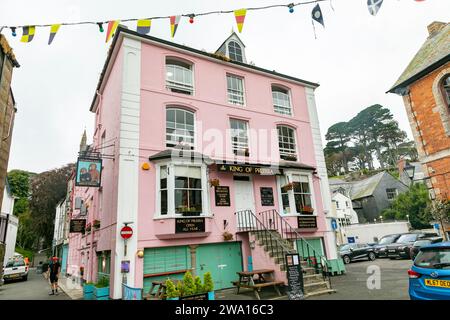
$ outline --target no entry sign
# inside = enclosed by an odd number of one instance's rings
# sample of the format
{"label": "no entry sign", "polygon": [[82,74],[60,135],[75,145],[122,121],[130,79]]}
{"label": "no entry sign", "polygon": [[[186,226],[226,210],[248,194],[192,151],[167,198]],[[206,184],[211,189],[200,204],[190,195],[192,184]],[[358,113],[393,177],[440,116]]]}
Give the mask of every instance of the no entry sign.
{"label": "no entry sign", "polygon": [[128,226],[125,226],[121,229],[120,234],[123,239],[128,239],[132,236],[133,232],[133,230],[132,228]]}

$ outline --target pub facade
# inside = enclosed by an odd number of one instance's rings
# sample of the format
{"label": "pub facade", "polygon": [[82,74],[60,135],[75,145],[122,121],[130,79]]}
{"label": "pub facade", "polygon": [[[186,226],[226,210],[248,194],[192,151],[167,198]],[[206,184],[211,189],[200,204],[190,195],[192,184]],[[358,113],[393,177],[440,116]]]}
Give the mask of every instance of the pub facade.
{"label": "pub facade", "polygon": [[[314,95],[317,84],[247,64],[244,44],[234,32],[215,53],[208,53],[118,27],[100,78],[90,110],[95,114],[95,131],[90,148],[101,154],[103,165],[100,188],[90,188],[92,215],[101,222],[91,238],[96,257],[108,256],[108,260],[92,259],[92,263],[109,264],[110,298],[121,299],[123,281],[147,293],[153,281],[181,278],[186,270],[200,276],[211,271],[216,290],[231,287],[238,271],[267,268],[274,269],[277,280],[286,281],[286,275],[281,262],[270,255],[257,236],[259,231],[268,230],[282,241],[289,241],[303,257],[332,264],[338,260],[334,237],[327,218],[331,203]],[[133,235],[126,241],[119,233],[125,224],[133,228]],[[125,273],[122,267],[124,260],[129,267]],[[95,281],[98,276],[93,273],[89,281]]]}

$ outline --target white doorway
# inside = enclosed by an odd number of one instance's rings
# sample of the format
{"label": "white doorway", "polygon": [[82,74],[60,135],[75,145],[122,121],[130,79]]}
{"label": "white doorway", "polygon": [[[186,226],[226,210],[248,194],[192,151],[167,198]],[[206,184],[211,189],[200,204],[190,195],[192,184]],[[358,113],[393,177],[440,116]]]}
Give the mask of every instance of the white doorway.
{"label": "white doorway", "polygon": [[236,219],[237,217],[237,223],[239,228],[243,228],[256,227],[256,222],[253,215],[243,212],[250,209],[253,214],[256,214],[255,209],[255,205],[253,191],[253,184],[249,176],[235,176],[234,181],[235,197],[234,195],[235,203],[235,209],[238,213]]}

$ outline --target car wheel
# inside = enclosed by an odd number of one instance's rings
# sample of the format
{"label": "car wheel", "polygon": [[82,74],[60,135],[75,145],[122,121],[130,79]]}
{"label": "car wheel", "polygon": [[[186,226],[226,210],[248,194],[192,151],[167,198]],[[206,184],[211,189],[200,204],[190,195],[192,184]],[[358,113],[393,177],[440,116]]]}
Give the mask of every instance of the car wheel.
{"label": "car wheel", "polygon": [[345,255],[343,258],[343,260],[345,264],[349,264],[351,262],[351,258],[349,256]]}
{"label": "car wheel", "polygon": [[368,255],[368,258],[370,261],[374,261],[376,259],[376,255],[372,252],[371,251]]}

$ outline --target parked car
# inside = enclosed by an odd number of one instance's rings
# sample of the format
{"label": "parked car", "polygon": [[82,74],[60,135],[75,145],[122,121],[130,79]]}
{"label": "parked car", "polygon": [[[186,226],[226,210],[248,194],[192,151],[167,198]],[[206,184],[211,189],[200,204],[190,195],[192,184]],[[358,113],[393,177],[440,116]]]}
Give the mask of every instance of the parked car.
{"label": "parked car", "polygon": [[434,237],[432,238],[421,240],[416,241],[411,248],[410,255],[412,260],[414,260],[419,252],[420,248],[426,246],[436,243],[442,242],[444,238],[440,237]]}
{"label": "parked car", "polygon": [[12,280],[19,279],[26,281],[28,277],[28,267],[23,259],[12,259],[7,262],[7,263],[4,269],[3,278],[5,282]]}
{"label": "parked car", "polygon": [[434,233],[426,233],[418,232],[416,233],[410,233],[404,234],[399,237],[396,242],[387,246],[387,254],[388,258],[393,259],[402,258],[406,258],[410,259],[411,248],[416,241],[438,236]]}
{"label": "parked car", "polygon": [[383,258],[387,257],[387,246],[396,242],[402,234],[393,234],[391,235],[387,235],[381,238],[379,242],[377,244],[372,247],[374,247],[374,251],[378,259],[379,258]]}
{"label": "parked car", "polygon": [[409,295],[412,300],[450,300],[450,242],[442,242],[420,248],[420,250],[410,270],[408,270],[409,280]]}
{"label": "parked car", "polygon": [[376,255],[373,248],[367,244],[355,243],[351,243],[343,245],[339,248],[339,252],[342,259],[347,264],[355,260],[368,259],[372,261],[376,259]]}

